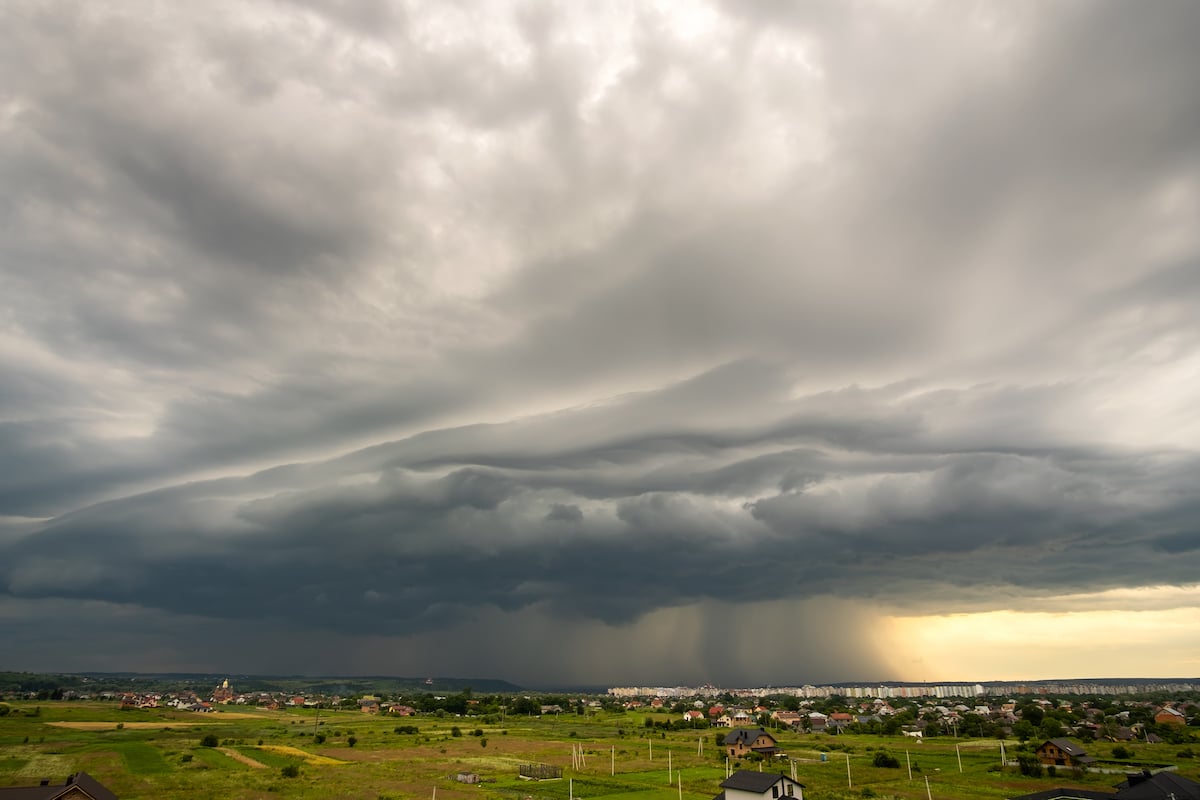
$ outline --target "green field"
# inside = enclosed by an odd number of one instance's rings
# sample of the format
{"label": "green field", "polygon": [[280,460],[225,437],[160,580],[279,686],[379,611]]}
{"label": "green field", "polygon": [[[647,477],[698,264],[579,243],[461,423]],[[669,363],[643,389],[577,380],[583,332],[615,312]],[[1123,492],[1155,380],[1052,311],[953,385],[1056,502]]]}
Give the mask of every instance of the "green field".
{"label": "green field", "polygon": [[[500,724],[484,724],[475,718],[427,717],[400,719],[369,716],[356,711],[270,711],[238,708],[206,715],[162,709],[119,711],[112,703],[45,702],[11,703],[13,712],[0,719],[0,786],[32,785],[45,778],[59,783],[70,773],[84,769],[127,800],[174,797],[238,800],[286,798],[388,800],[431,798],[457,800],[711,800],[725,775],[725,760],[714,743],[714,731],[652,731],[643,726],[646,713],[601,713],[591,716],[509,717]],[[1005,798],[1063,784],[1105,789],[1120,781],[1120,775],[1057,776],[1034,779],[1000,767],[1000,743],[994,740],[938,738],[919,743],[901,737],[782,734],[779,745],[793,757],[808,800],[874,797],[924,800],[927,787],[934,798]],[[1198,760],[1178,757],[1179,746],[1137,744],[1134,748],[1138,762],[1178,764],[1180,774],[1200,780]],[[546,763],[564,768],[562,780],[525,781],[516,774],[521,763]],[[871,764],[881,748],[899,759],[900,769],[877,768]],[[739,763],[730,766],[768,771],[791,771],[783,760],[763,764]],[[458,771],[476,771],[486,782],[470,786],[453,780]],[[573,770],[571,751],[582,745],[587,764]],[[1109,758],[1112,744],[1088,745],[1093,756]],[[419,734],[396,734],[398,724],[418,724]],[[200,743],[207,734],[216,735],[218,747],[205,747]],[[1016,742],[1008,741],[1008,756],[1015,755]],[[293,778],[282,774],[287,767],[299,771]],[[954,744],[960,744],[961,772]],[[464,735],[451,735],[456,724]],[[915,768],[909,780],[907,761]]]}

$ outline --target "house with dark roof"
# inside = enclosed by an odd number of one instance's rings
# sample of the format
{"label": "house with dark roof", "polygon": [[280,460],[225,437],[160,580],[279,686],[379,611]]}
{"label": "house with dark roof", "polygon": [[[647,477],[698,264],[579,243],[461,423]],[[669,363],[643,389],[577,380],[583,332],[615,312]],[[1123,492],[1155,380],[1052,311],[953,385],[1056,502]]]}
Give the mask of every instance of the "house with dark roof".
{"label": "house with dark roof", "polygon": [[1104,791],[1067,788],[1061,787],[1019,796],[1010,800],[1112,800],[1113,793]]}
{"label": "house with dark roof", "polygon": [[803,800],[803,791],[804,785],[784,775],[744,770],[737,770],[720,785],[723,791],[714,797],[713,800],[779,800],[783,798],[793,798]]}
{"label": "house with dark roof", "polygon": [[1054,766],[1081,767],[1086,766],[1094,762],[1094,758],[1088,756],[1082,747],[1064,738],[1055,738],[1047,741],[1037,748],[1036,754],[1039,760],[1043,765]]}
{"label": "house with dark roof", "polygon": [[1140,773],[1128,774],[1127,780],[1116,786],[1115,791],[1105,792],[1081,789],[1057,788],[1011,798],[1010,800],[1200,800],[1200,784],[1171,772],[1151,773],[1148,769]]}
{"label": "house with dark roof", "polygon": [[0,800],[118,800],[115,794],[85,772],[82,771],[69,776],[63,784],[51,784],[47,779],[37,786],[0,788]]}
{"label": "house with dark roof", "polygon": [[1113,800],[1200,800],[1200,784],[1171,772],[1150,773],[1147,769],[1140,773],[1128,775],[1126,781],[1118,785]]}
{"label": "house with dark roof", "polygon": [[752,752],[769,757],[775,754],[777,742],[775,738],[762,729],[743,729],[731,730],[724,738],[723,743],[726,750],[726,754],[732,757],[742,757]]}

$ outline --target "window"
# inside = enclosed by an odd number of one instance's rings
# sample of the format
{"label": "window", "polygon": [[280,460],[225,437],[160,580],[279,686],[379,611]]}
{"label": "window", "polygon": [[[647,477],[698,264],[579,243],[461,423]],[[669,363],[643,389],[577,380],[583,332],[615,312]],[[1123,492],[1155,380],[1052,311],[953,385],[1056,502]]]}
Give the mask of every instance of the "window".
{"label": "window", "polygon": [[772,798],[779,798],[779,789],[778,785],[772,787]]}

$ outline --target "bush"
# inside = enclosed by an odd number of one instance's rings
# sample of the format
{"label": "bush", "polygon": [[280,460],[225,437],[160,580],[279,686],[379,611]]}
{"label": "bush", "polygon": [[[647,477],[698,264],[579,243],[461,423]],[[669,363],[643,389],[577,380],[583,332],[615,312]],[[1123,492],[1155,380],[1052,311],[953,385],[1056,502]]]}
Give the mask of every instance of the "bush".
{"label": "bush", "polygon": [[394,732],[397,734],[419,734],[419,728],[415,725],[402,725],[394,727]]}
{"label": "bush", "polygon": [[1039,759],[1034,755],[1026,754],[1022,754],[1017,757],[1019,771],[1023,775],[1034,777],[1041,777],[1043,773],[1043,769]]}
{"label": "bush", "polygon": [[314,736],[314,740],[316,744],[322,744],[326,741],[326,737],[324,733],[319,733]]}
{"label": "bush", "polygon": [[348,746],[352,748],[355,746],[358,740],[355,736],[352,735],[348,737],[347,742]]}
{"label": "bush", "polygon": [[219,743],[218,737],[214,734],[211,733],[206,735],[200,740],[200,746],[212,748],[217,747]]}
{"label": "bush", "polygon": [[193,755],[189,753],[183,754],[180,758],[180,763],[190,763],[193,759]]}
{"label": "bush", "polygon": [[462,736],[462,730],[457,726],[453,726],[451,730],[451,736],[456,738]]}
{"label": "bush", "polygon": [[883,768],[899,768],[900,764],[897,758],[882,750],[875,753],[873,760],[873,766]]}
{"label": "bush", "polygon": [[476,737],[482,737],[483,735],[483,730],[479,728],[477,728],[473,731],[472,735]]}
{"label": "bush", "polygon": [[294,778],[299,776],[300,770],[298,766],[294,764],[289,764],[289,765],[282,767],[280,772],[283,777],[288,778]]}
{"label": "bush", "polygon": [[1113,748],[1112,754],[1114,758],[1121,759],[1131,759],[1134,755],[1133,751],[1122,745],[1118,745]]}
{"label": "bush", "polygon": [[486,748],[488,742],[487,738],[481,738],[480,741],[481,747]]}

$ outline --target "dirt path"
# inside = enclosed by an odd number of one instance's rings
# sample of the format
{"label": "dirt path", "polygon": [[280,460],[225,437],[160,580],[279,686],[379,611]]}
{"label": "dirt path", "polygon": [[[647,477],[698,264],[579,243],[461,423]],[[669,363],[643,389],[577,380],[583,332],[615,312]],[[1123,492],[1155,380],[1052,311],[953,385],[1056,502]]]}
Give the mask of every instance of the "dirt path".
{"label": "dirt path", "polygon": [[254,768],[261,769],[267,768],[267,765],[253,759],[235,750],[228,748],[218,748],[221,752],[233,759]]}

